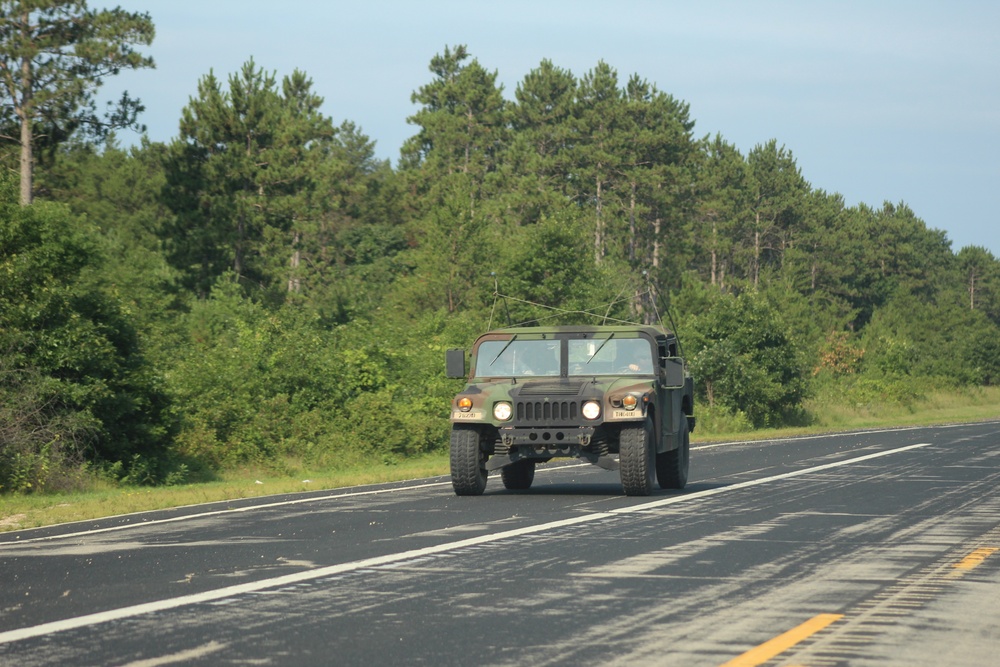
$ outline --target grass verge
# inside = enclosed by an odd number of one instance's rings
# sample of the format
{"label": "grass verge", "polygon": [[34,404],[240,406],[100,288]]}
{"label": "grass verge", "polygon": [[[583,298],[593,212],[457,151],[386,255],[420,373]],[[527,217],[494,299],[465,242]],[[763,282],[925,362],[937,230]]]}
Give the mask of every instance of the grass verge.
{"label": "grass verge", "polygon": [[0,512],[0,532],[4,532],[117,515],[228,500],[347,487],[437,476],[448,473],[448,456],[442,453],[412,459],[391,465],[375,465],[332,471],[301,471],[292,476],[279,476],[274,473],[248,469],[234,470],[220,473],[218,481],[162,487],[107,487],[79,493],[12,495],[3,496]]}
{"label": "grass verge", "polygon": [[[448,455],[442,453],[404,461],[393,465],[373,465],[333,471],[305,471],[283,476],[252,470],[237,470],[221,473],[219,481],[166,487],[106,487],[83,493],[16,495],[1,496],[0,532],[10,531],[116,515],[227,500],[327,489],[438,476],[448,474]],[[899,426],[913,426],[982,421],[1000,419],[1000,386],[970,390],[933,392],[908,405],[849,405],[814,402],[805,406],[812,419],[811,426],[730,433],[696,433],[695,442],[715,442],[729,440],[760,440],[828,432]]]}

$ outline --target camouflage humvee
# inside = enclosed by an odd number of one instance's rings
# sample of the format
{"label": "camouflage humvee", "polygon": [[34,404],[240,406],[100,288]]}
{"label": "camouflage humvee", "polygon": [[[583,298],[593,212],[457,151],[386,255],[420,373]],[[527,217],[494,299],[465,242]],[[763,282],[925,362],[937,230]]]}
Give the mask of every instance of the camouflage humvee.
{"label": "camouflage humvee", "polygon": [[655,477],[661,488],[682,489],[688,480],[689,434],[693,429],[693,383],[679,354],[675,335],[655,326],[602,326],[517,327],[491,331],[479,337],[472,348],[470,369],[466,374],[464,350],[447,350],[447,377],[467,377],[468,384],[453,400],[450,462],[453,487],[457,495],[482,495],[489,471],[499,469],[506,489],[528,489],[533,481],[536,463],[559,457],[577,457],[610,470],[619,469],[624,492],[629,496],[650,495]]}

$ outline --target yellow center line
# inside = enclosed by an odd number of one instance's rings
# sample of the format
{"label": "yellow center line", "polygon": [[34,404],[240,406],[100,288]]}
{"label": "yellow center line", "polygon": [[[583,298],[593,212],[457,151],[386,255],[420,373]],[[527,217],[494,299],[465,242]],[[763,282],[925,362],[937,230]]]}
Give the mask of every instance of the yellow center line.
{"label": "yellow center line", "polygon": [[983,547],[975,550],[968,555],[960,562],[953,564],[953,567],[960,570],[971,570],[983,563],[985,559],[1000,549],[993,547]]}
{"label": "yellow center line", "polygon": [[723,664],[719,667],[755,667],[766,662],[842,618],[843,614],[820,614],[800,625]]}

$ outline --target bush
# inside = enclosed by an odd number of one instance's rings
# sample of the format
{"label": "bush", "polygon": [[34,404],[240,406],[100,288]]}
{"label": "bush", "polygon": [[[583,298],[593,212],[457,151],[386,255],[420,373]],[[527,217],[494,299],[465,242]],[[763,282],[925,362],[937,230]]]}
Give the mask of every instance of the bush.
{"label": "bush", "polygon": [[779,316],[776,308],[760,295],[748,292],[737,295],[718,295],[707,312],[693,318],[687,327],[686,352],[689,356],[696,384],[711,408],[717,404],[734,414],[744,414],[754,427],[775,426],[799,417],[803,400],[807,393],[807,382],[801,354]]}
{"label": "bush", "polygon": [[717,404],[713,406],[699,407],[697,411],[697,427],[699,435],[740,434],[753,431],[754,427],[744,412],[736,412]]}
{"label": "bush", "polygon": [[76,468],[86,459],[92,462],[128,461],[135,453],[154,459],[166,457],[171,428],[165,417],[166,400],[157,376],[143,354],[139,338],[129,314],[118,299],[100,284],[103,257],[92,239],[98,232],[83,221],[72,219],[65,207],[42,203],[20,208],[9,178],[0,178],[0,349],[5,354],[0,374],[0,420],[4,425],[1,433],[0,480],[6,479],[5,488],[24,490],[51,486],[55,476]]}
{"label": "bush", "polygon": [[345,465],[367,460],[391,461],[440,448],[447,435],[447,402],[452,388],[442,383],[444,344],[436,341],[444,323],[431,317],[425,327],[388,321],[372,323],[360,320],[331,329],[314,312],[294,303],[272,309],[242,296],[235,281],[224,279],[217,284],[209,299],[196,303],[187,319],[188,340],[180,346],[168,375],[176,413],[183,426],[177,440],[180,452],[214,469],[251,464],[279,468],[286,458],[322,465]]}
{"label": "bush", "polygon": [[9,353],[0,356],[0,455],[0,491],[26,492],[65,488],[75,486],[84,458],[85,449],[98,425],[91,416],[81,412],[69,410],[60,405],[60,384],[44,376],[35,368],[16,368],[11,361],[15,355]]}

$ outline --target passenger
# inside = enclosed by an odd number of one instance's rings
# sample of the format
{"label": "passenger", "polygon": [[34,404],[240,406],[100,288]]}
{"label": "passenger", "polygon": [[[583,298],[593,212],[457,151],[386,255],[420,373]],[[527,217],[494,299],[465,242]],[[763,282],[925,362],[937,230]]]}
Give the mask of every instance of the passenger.
{"label": "passenger", "polygon": [[647,374],[652,372],[651,359],[648,351],[637,349],[631,352],[626,358],[620,369],[620,372],[627,373],[636,373]]}

